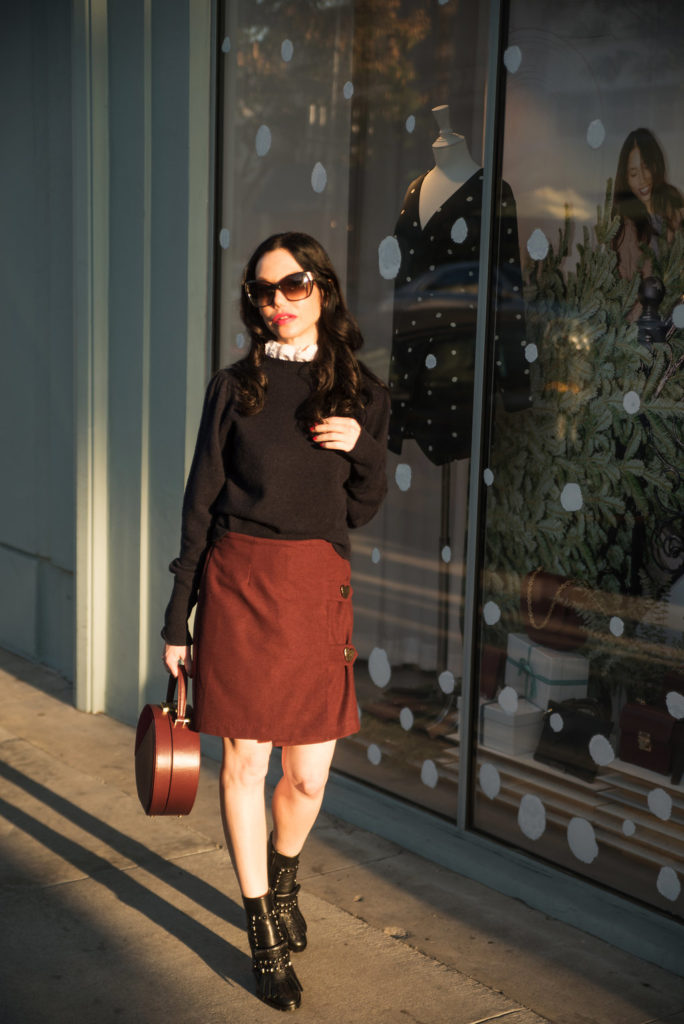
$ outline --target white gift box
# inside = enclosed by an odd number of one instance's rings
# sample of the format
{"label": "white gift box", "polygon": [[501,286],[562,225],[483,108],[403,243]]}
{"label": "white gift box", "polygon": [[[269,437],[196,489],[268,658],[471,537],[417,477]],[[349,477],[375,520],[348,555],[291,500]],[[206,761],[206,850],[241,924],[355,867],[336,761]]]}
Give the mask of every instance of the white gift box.
{"label": "white gift box", "polygon": [[505,685],[513,687],[516,691],[541,708],[546,709],[549,700],[559,701],[572,698],[586,698],[588,689],[589,659],[573,652],[555,650],[532,641],[526,635],[513,633],[508,636],[507,655],[505,673]]}
{"label": "white gift box", "polygon": [[522,698],[518,700],[516,709],[511,713],[504,710],[497,701],[485,704],[482,709],[482,741],[483,745],[507,754],[515,755],[533,753],[536,749],[541,734],[544,712],[528,700]]}

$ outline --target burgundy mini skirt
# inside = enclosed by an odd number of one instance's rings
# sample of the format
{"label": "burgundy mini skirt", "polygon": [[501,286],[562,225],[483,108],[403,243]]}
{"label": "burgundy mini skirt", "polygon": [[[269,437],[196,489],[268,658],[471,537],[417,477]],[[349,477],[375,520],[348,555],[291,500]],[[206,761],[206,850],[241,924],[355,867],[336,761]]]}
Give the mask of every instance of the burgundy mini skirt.
{"label": "burgundy mini skirt", "polygon": [[349,564],[327,541],[263,539],[228,531],[209,551],[203,572],[195,624],[193,701],[195,727],[201,732],[226,737],[270,741],[279,746],[321,742],[346,736],[359,730],[359,719],[352,672],[356,653],[351,643],[353,615]]}

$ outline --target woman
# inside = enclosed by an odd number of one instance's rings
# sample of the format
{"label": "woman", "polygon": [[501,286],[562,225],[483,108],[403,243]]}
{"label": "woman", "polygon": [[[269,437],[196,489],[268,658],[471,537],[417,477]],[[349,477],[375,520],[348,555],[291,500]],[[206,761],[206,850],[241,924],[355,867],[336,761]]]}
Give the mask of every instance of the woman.
{"label": "woman", "polygon": [[678,189],[665,181],[665,162],[663,152],[652,133],[648,129],[640,128],[629,134],[621,149],[615,181],[613,205],[613,216],[620,216],[620,228],[612,244],[618,255],[618,270],[623,278],[632,279],[639,270],[644,279],[652,274],[652,262],[650,256],[644,256],[644,248],[649,248],[657,257],[660,239],[671,241],[675,231],[681,227],[684,210],[684,199]]}
{"label": "woman", "polygon": [[[248,356],[213,376],[207,391],[195,453],[184,497],[180,556],[170,565],[176,579],[165,619],[163,660],[174,675],[181,660],[194,675],[195,728],[222,737],[221,804],[225,835],[245,905],[258,997],[273,1007],[288,1011],[300,1005],[300,985],[288,955],[306,946],[306,924],[298,905],[296,876],[299,854],[319,811],[336,740],[359,729],[352,670],[349,527],[363,526],[375,514],[386,492],[385,457],[389,402],[385,386],[355,357],[363,339],[344,302],[335,272],[321,244],[301,233],[283,233],[267,238],[252,255],[243,277],[240,311],[251,341]],[[264,783],[273,744],[282,747],[283,774],[272,796],[273,831],[267,842]],[[197,598],[194,663],[186,621]]]}

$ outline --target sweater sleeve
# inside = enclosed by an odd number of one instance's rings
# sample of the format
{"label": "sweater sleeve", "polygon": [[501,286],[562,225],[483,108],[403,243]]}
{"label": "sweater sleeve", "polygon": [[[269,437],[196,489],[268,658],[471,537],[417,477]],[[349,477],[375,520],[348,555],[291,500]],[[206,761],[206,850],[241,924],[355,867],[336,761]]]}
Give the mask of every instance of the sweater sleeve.
{"label": "sweater sleeve", "polygon": [[226,371],[218,371],[210,381],[205,397],[195,450],[185,490],[182,512],[180,555],[168,566],[175,577],[171,598],[166,610],[162,636],[169,644],[182,645],[192,642],[187,625],[187,621],[196,601],[205,552],[209,543],[212,520],[212,507],[225,485],[224,449],[235,411],[234,381]]}
{"label": "sweater sleeve", "polygon": [[356,444],[349,454],[351,465],[349,478],[346,484],[347,498],[347,525],[353,528],[362,526],[371,520],[379,508],[387,491],[386,464],[387,439],[390,408],[389,394],[386,388],[372,384],[372,400],[366,408],[366,419]]}

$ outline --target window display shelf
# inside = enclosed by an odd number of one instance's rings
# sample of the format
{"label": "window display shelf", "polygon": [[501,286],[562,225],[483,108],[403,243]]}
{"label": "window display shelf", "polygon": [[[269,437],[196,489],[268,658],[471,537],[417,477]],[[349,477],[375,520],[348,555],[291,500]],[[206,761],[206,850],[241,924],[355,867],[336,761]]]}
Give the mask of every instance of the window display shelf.
{"label": "window display shelf", "polygon": [[[522,797],[528,794],[537,796],[543,802],[548,823],[565,830],[572,817],[585,817],[594,827],[598,843],[660,868],[666,860],[678,868],[684,864],[684,787],[673,785],[667,777],[616,760],[606,769],[600,770],[594,783],[580,780],[535,761],[531,755],[514,757],[480,745],[480,755],[497,769],[502,784],[496,798],[517,812]],[[665,791],[664,803],[670,814],[664,821],[649,809],[649,795],[655,790]],[[631,835],[624,831],[626,821],[634,830]]]}

